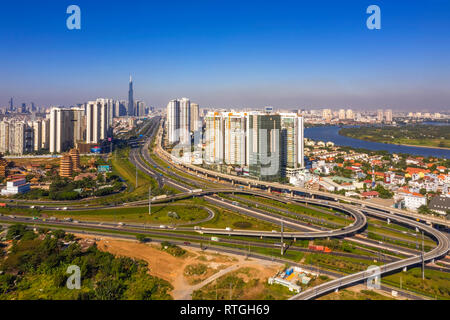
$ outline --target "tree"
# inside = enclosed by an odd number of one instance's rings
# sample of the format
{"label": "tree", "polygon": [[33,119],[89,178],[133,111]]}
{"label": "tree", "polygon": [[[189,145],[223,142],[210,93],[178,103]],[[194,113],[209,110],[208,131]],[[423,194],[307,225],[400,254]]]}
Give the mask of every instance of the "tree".
{"label": "tree", "polygon": [[421,214],[430,214],[433,212],[426,206],[428,205],[422,205],[418,208],[418,212]]}
{"label": "tree", "polygon": [[136,237],[137,240],[142,243],[146,242],[147,239],[145,235],[141,234],[137,234]]}

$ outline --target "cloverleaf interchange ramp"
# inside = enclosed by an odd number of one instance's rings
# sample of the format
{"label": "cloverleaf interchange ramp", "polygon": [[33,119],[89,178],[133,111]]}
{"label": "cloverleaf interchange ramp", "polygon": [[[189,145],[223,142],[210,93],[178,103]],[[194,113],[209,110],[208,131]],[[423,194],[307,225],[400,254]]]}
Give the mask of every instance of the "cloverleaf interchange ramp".
{"label": "cloverleaf interchange ramp", "polygon": [[[293,188],[278,184],[258,181],[257,182],[247,179],[239,177],[231,176],[177,161],[175,158],[162,148],[162,125],[158,133],[156,149],[157,153],[168,161],[173,160],[178,165],[192,171],[196,174],[201,173],[206,175],[217,176],[218,179],[222,178],[231,181],[233,185],[236,182],[255,186],[262,185],[270,191],[272,187],[276,187],[282,190],[286,189],[292,193],[299,190],[303,193],[310,193],[311,197],[318,196],[323,196],[329,199],[336,201],[342,200],[347,202],[348,200],[364,209],[369,214],[384,219],[389,219],[393,221],[399,222],[412,228],[416,228],[431,237],[436,241],[437,245],[434,249],[422,255],[418,255],[405,259],[380,266],[380,275],[400,270],[404,268],[415,266],[421,263],[443,257],[448,253],[450,246],[450,242],[448,237],[439,231],[422,223],[412,220],[424,218],[414,214],[406,214],[398,210],[372,204],[368,207],[364,201],[335,195],[331,195],[324,192],[307,190],[302,188]],[[367,279],[373,276],[373,272],[369,271],[363,271],[328,282],[305,291],[291,298],[292,299],[312,299],[319,296],[340,288],[358,283]],[[362,212],[356,209],[354,205],[341,205],[341,209],[346,208],[350,214],[356,215],[356,219]],[[450,222],[437,219],[427,218],[435,223],[448,227]],[[355,227],[358,225],[357,220],[349,227]],[[339,235],[340,236],[345,235],[345,227]],[[367,220],[365,218],[360,220],[366,224]],[[324,206],[331,206],[328,203]]]}
{"label": "cloverleaf interchange ramp", "polygon": [[[197,229],[193,227],[177,227],[176,231],[195,231],[201,234],[220,234],[225,235],[276,238],[307,239],[329,238],[336,237],[345,239],[363,231],[367,224],[367,214],[381,219],[395,221],[404,225],[421,230],[436,241],[437,247],[424,254],[424,261],[430,261],[445,256],[449,249],[449,241],[447,237],[437,230],[402,215],[386,212],[386,208],[380,210],[371,206],[362,206],[347,197],[347,203],[342,203],[331,194],[326,194],[326,201],[324,201],[321,194],[314,193],[315,191],[302,192],[300,197],[296,193],[291,193],[291,197],[282,197],[273,195],[269,192],[252,188],[251,190],[224,186],[215,183],[216,187],[206,186],[195,174],[204,173],[202,168],[197,168],[197,172],[177,164],[170,163],[172,168],[164,168],[154,162],[149,153],[149,147],[151,139],[154,134],[156,126],[152,126],[150,132],[143,136],[150,137],[141,147],[131,149],[129,159],[139,170],[157,179],[160,185],[167,184],[183,192],[160,199],[154,199],[151,204],[162,204],[193,197],[201,197],[211,204],[258,219],[278,224],[282,223],[291,230],[282,232],[284,233],[252,230],[232,230],[205,228]],[[217,194],[244,194],[267,198],[286,203],[311,204],[340,211],[352,217],[352,223],[340,229],[321,230],[315,226],[308,226],[296,220],[279,215],[240,204],[221,198]],[[357,284],[373,275],[367,272],[358,272],[320,285],[293,297],[292,299],[312,299],[340,288]],[[389,273],[420,264],[423,259],[416,252],[413,256],[381,266],[381,274]],[[182,235],[167,228],[164,232],[164,236],[180,239]],[[126,231],[142,232],[142,226],[128,226],[119,228]],[[143,206],[148,204],[147,200],[128,202],[125,206]],[[104,226],[96,226],[97,229],[114,230],[117,226],[108,226],[105,222]],[[180,168],[191,177],[177,175],[175,168]],[[152,226],[147,226],[146,234],[161,234],[161,231],[151,233]],[[219,246],[214,246],[217,251],[230,250]],[[157,138],[157,150],[160,145],[161,134]],[[124,207],[121,205],[104,207],[105,208]],[[101,210],[103,207],[90,207],[94,210]],[[61,222],[61,227],[70,225]],[[68,210],[78,208],[74,206],[67,209]],[[194,189],[193,185],[203,189]],[[197,236],[190,236],[194,240]]]}

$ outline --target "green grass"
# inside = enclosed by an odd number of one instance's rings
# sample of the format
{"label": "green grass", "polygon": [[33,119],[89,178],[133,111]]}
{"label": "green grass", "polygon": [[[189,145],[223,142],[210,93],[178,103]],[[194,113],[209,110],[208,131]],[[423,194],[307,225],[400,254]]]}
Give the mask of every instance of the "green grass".
{"label": "green grass", "polygon": [[378,293],[370,290],[361,290],[360,292],[356,292],[344,289],[345,290],[341,290],[336,293],[334,292],[321,297],[317,300],[395,300],[395,299]]}
{"label": "green grass", "polygon": [[261,197],[246,195],[236,195],[241,198],[261,202],[269,205],[301,214],[306,215],[317,218],[323,219],[326,221],[341,225],[343,226],[351,223],[351,220],[336,216],[332,214],[333,210],[329,210],[322,208],[319,209],[330,212],[330,214],[326,213],[320,212],[317,207],[309,205],[305,206],[297,203],[293,204],[293,203],[289,204]]}
{"label": "green grass", "polygon": [[255,230],[268,231],[275,230],[280,231],[280,226],[275,224],[263,221],[234,212],[224,209],[216,207],[212,207],[216,214],[214,218],[207,222],[201,223],[200,226],[210,228],[219,228],[223,229],[229,227],[234,229],[238,229],[243,226],[240,224],[245,222],[245,224],[249,227],[245,230]]}
{"label": "green grass", "polygon": [[[29,209],[21,209],[11,210],[12,208],[5,209],[1,208],[0,211],[5,214],[12,214],[32,216],[40,216],[45,215],[55,217],[61,219],[70,217],[76,220],[90,221],[121,222],[132,222],[152,224],[177,224],[189,222],[193,222],[207,218],[209,214],[206,210],[198,206],[187,203],[180,203],[180,205],[162,204],[164,205],[152,205],[152,215],[148,215],[148,207],[130,207],[98,210],[62,211],[41,211]],[[180,219],[168,216],[168,212],[176,212]]]}
{"label": "green grass", "polygon": [[435,299],[441,299],[450,300],[450,277],[449,273],[427,269],[425,267],[425,280],[422,280],[421,273],[421,268],[414,268],[405,272],[401,272],[391,275],[383,277],[382,282],[396,287],[400,287],[400,278],[401,280],[403,289],[425,295]]}

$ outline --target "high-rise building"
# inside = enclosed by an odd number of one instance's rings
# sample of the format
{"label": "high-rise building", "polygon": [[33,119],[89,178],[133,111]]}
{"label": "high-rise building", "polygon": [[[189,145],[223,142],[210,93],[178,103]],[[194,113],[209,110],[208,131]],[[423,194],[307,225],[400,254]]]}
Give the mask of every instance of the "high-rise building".
{"label": "high-rise building", "polygon": [[108,118],[109,113],[112,108],[112,101],[108,99],[98,99],[95,101],[91,101],[87,103],[86,112],[86,143],[98,143],[102,140],[107,139],[110,129]]}
{"label": "high-rise building", "polygon": [[200,125],[201,125],[200,121],[199,110],[199,105],[196,103],[191,103],[191,119],[190,123],[191,131],[195,132],[195,131],[199,130]]}
{"label": "high-rise building", "polygon": [[83,143],[86,139],[86,122],[85,109],[83,108],[73,108],[74,117],[73,121],[74,129],[74,142],[77,143],[83,141]]}
{"label": "high-rise building", "polygon": [[281,155],[282,176],[293,176],[304,167],[303,138],[303,118],[294,113],[281,113],[281,149],[280,147]]}
{"label": "high-rise building", "polygon": [[10,140],[9,136],[10,128],[10,123],[6,121],[1,121],[0,124],[0,153],[4,154],[8,152],[9,152],[9,140]]}
{"label": "high-rise building", "polygon": [[41,140],[42,144],[41,149],[49,150],[50,132],[50,119],[44,119],[41,121],[42,131],[42,135]]}
{"label": "high-rise building", "polygon": [[180,135],[180,142],[183,144],[189,144],[191,140],[190,139],[190,130],[191,132],[190,123],[191,115],[190,108],[191,108],[190,104],[190,100],[187,98],[183,98],[179,100],[180,110],[180,127],[179,131]]}
{"label": "high-rise building", "polygon": [[346,118],[346,113],[345,109],[340,109],[339,112],[339,120],[345,120]]}
{"label": "high-rise building", "polygon": [[267,181],[278,181],[282,178],[281,157],[281,133],[281,119],[280,115],[274,114],[250,113],[248,116],[248,129],[247,133],[249,161],[249,173],[250,177],[260,180]]}
{"label": "high-rise building", "polygon": [[180,108],[179,101],[174,99],[174,100],[169,101],[168,105],[167,106],[167,130],[168,140],[169,144],[173,144],[179,141],[179,137],[180,117]]}
{"label": "high-rise building", "polygon": [[50,153],[60,153],[65,151],[73,147],[74,143],[74,127],[73,123],[74,117],[74,111],[71,109],[67,109],[59,107],[53,107],[50,112],[50,139],[49,143],[50,147]]}
{"label": "high-rise building", "polygon": [[378,109],[380,110],[377,110],[377,121],[379,122],[383,122],[384,116],[383,110],[382,109]]}
{"label": "high-rise building", "polygon": [[143,101],[136,101],[135,106],[136,114],[134,115],[141,117],[142,117],[146,115],[145,112],[146,105],[145,104]]}
{"label": "high-rise building", "polygon": [[246,132],[246,113],[223,113],[224,125],[225,129],[224,144],[224,160],[226,164],[242,166],[246,166],[246,140],[245,136]]}
{"label": "high-rise building", "polygon": [[129,88],[128,97],[128,116],[133,116],[135,115],[134,106],[133,89],[133,84],[131,74],[130,76]]}
{"label": "high-rise building", "polygon": [[352,109],[347,109],[346,112],[346,119],[349,120],[354,120],[354,116],[355,117]]}
{"label": "high-rise building", "polygon": [[225,134],[224,125],[224,119],[221,113],[217,112],[208,112],[205,118],[205,157],[204,159],[207,164],[223,164],[224,156],[224,132]]}
{"label": "high-rise building", "polygon": [[40,120],[36,120],[32,122],[33,133],[34,141],[34,147],[33,145],[34,151],[40,151],[42,148],[42,121]]}
{"label": "high-rise building", "polygon": [[11,121],[9,124],[9,148],[8,150],[10,154],[21,155],[28,153],[33,151],[33,130],[25,122],[21,121]]}
{"label": "high-rise building", "polygon": [[322,115],[323,119],[327,122],[330,122],[332,118],[332,113],[331,109],[324,109],[322,113]]}
{"label": "high-rise building", "polygon": [[391,123],[393,120],[392,110],[390,109],[389,109],[385,111],[385,120],[387,123]]}

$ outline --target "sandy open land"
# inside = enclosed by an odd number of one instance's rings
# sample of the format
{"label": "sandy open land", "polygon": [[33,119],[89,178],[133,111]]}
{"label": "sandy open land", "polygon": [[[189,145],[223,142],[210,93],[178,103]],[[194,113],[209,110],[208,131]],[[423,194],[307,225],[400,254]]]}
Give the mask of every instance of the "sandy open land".
{"label": "sandy open land", "polygon": [[[144,244],[134,240],[119,240],[103,236],[92,236],[81,234],[75,236],[85,239],[97,239],[97,245],[100,250],[106,251],[118,256],[124,256],[146,261],[149,266],[149,272],[150,274],[163,279],[171,283],[174,289],[171,293],[174,299],[191,299],[192,292],[206,285],[219,277],[243,267],[250,267],[259,271],[254,276],[264,282],[269,277],[273,275],[285,265],[282,264],[263,260],[249,259],[247,260],[242,256],[227,254],[217,254],[213,252],[204,252],[199,249],[183,247],[187,252],[183,257],[175,257],[166,252],[160,250],[160,244]],[[208,277],[193,277],[185,275],[185,268],[189,265],[197,265],[199,264],[206,265],[208,271],[204,274]],[[191,285],[189,282],[193,283],[194,279],[196,283]]]}

